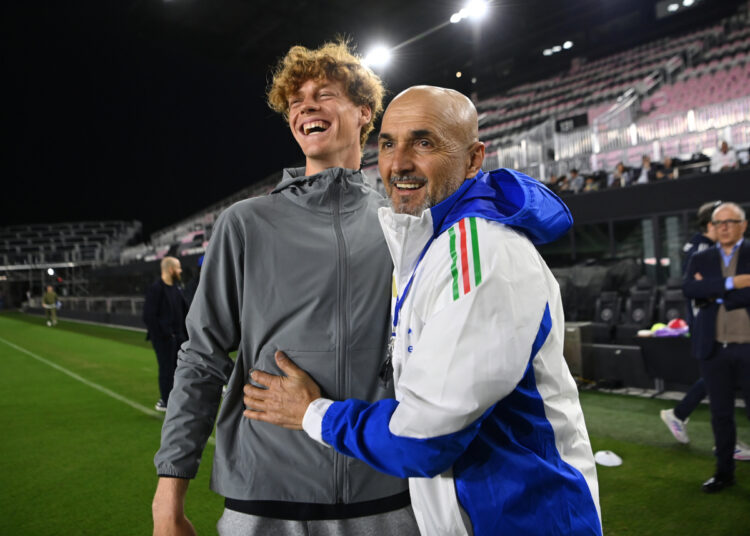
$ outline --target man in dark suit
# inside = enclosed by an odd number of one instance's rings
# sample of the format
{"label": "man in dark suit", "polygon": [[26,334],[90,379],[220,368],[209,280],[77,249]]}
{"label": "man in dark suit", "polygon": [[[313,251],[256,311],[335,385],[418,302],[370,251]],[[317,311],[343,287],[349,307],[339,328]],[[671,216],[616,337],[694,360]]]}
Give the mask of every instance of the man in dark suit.
{"label": "man in dark suit", "polygon": [[632,184],[646,184],[657,180],[656,173],[658,166],[651,163],[651,158],[647,155],[642,155],[642,164],[641,168],[637,169],[632,176]]}
{"label": "man in dark suit", "polygon": [[145,300],[142,318],[148,329],[147,340],[151,341],[157,357],[159,371],[158,378],[161,397],[154,408],[158,411],[166,412],[169,394],[172,390],[177,360],[177,354],[181,344],[188,339],[185,324],[185,320],[189,306],[184,296],[180,285],[182,270],[180,262],[176,257],[165,257],[161,262],[161,277],[148,288]]}
{"label": "man in dark suit", "polygon": [[736,438],[734,415],[734,397],[737,384],[741,387],[746,404],[746,410],[750,419],[750,244],[744,242],[743,237],[747,224],[744,209],[733,203],[722,203],[712,213],[712,223],[716,232],[717,246],[693,255],[689,262],[683,284],[683,290],[687,298],[694,299],[700,308],[693,323],[692,341],[694,354],[701,361],[701,372],[708,390],[716,450],[717,464],[715,475],[703,484],[703,490],[711,494],[735,483],[733,454]]}
{"label": "man in dark suit", "polygon": [[[689,442],[686,428],[689,417],[707,395],[704,378],[699,378],[688,391],[678,405],[671,409],[661,411],[659,415],[677,441],[685,444]],[[716,238],[716,232],[711,222],[714,209],[720,205],[722,201],[714,201],[702,204],[697,213],[697,221],[699,228],[699,232],[695,233],[683,247],[682,275],[686,273],[690,258],[695,254],[715,246]],[[687,300],[686,313],[686,320],[689,326],[693,325],[694,317],[692,300]]]}

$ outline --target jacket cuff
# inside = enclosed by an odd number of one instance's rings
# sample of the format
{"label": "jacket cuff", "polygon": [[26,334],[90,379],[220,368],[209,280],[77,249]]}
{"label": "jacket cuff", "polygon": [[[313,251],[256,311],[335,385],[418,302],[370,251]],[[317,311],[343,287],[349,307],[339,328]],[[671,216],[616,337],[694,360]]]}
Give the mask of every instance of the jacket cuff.
{"label": "jacket cuff", "polygon": [[158,477],[173,478],[178,478],[191,480],[196,477],[196,473],[194,472],[191,473],[184,470],[180,470],[171,464],[167,463],[161,463],[156,465],[157,475]]}
{"label": "jacket cuff", "polygon": [[322,439],[322,421],[328,409],[333,403],[333,401],[325,398],[319,398],[310,403],[304,415],[302,425],[304,430],[308,435],[311,438],[325,446],[329,447],[331,446]]}

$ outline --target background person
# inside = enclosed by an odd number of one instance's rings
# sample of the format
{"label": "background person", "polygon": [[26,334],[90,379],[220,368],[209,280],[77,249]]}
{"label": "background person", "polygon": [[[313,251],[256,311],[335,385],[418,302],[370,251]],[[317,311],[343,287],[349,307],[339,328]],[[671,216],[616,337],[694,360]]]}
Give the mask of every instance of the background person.
{"label": "background person", "polygon": [[750,246],[742,240],[747,224],[744,209],[733,203],[722,203],[712,212],[712,223],[716,230],[717,246],[695,254],[690,259],[683,283],[685,296],[698,301],[700,308],[693,323],[692,340],[693,352],[701,362],[701,374],[705,381],[710,400],[711,419],[717,458],[715,474],[703,484],[702,489],[708,493],[717,492],[735,483],[733,454],[736,442],[735,412],[735,389],[738,384],[744,395],[747,415],[750,419],[750,287]]}
{"label": "background person", "polygon": [[663,162],[662,167],[656,170],[655,176],[657,180],[668,179],[676,179],[678,176],[678,171],[673,159],[669,156],[665,156]]}
{"label": "background person", "polygon": [[47,326],[53,326],[57,325],[57,308],[58,296],[54,290],[53,286],[48,285],[44,294],[42,297],[42,306],[45,311],[46,321]]}
{"label": "background person", "polygon": [[610,173],[607,179],[607,187],[610,188],[624,187],[629,185],[631,181],[630,171],[626,169],[623,162],[618,162],[615,168],[612,173]]}
{"label": "background person", "polygon": [[185,323],[188,307],[180,285],[182,269],[180,262],[176,257],[163,257],[160,265],[161,277],[148,288],[144,303],[142,318],[147,328],[147,340],[150,340],[155,351],[158,364],[158,378],[160,398],[154,407],[158,411],[166,411],[170,395],[173,385],[179,347],[187,338]]}
{"label": "background person", "polygon": [[656,180],[656,170],[652,164],[649,155],[642,155],[642,166],[632,174],[634,178],[633,184],[647,184]]}
{"label": "background person", "polygon": [[583,190],[587,192],[593,191],[597,191],[601,188],[595,177],[591,176],[586,176],[585,181],[585,185]]}
{"label": "background person", "polygon": [[569,189],[576,193],[580,193],[583,189],[585,184],[583,176],[579,174],[577,169],[574,168],[569,171],[570,175],[568,179]]}
{"label": "background person", "polygon": [[[704,379],[700,377],[686,393],[680,402],[673,409],[661,410],[660,417],[678,442],[686,444],[690,441],[687,432],[687,421],[694,410],[707,395]],[[711,222],[713,210],[722,203],[719,200],[702,204],[697,213],[697,221],[699,229],[688,241],[683,247],[682,273],[684,278],[689,261],[694,254],[714,246],[716,238],[715,230]],[[694,318],[693,301],[688,299],[686,306],[686,320],[692,331]]]}
{"label": "background person", "polygon": [[729,148],[727,141],[722,141],[719,151],[717,151],[711,159],[710,166],[710,172],[715,173],[736,169],[738,166],[738,160],[735,151]]}

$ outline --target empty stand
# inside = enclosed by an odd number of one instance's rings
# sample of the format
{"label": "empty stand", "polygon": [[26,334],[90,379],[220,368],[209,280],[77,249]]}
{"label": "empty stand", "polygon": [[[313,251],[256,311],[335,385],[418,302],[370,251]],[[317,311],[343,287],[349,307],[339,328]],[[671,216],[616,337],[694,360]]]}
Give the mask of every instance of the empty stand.
{"label": "empty stand", "polygon": [[121,249],[135,237],[139,235],[141,228],[141,222],[107,221],[69,223],[14,225],[0,228],[0,266],[10,267],[15,266],[22,267],[32,265],[62,263],[100,263],[118,259]]}

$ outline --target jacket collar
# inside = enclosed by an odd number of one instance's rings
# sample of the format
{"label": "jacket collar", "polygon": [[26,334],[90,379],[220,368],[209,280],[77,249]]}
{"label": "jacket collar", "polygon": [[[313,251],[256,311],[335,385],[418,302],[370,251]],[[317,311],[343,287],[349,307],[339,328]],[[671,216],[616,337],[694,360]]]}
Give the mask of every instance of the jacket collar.
{"label": "jacket collar", "polygon": [[522,232],[535,244],[542,244],[553,241],[567,232],[572,225],[572,217],[567,207],[555,194],[540,182],[517,171],[504,168],[489,172],[480,171],[475,177],[465,180],[452,195],[424,212],[418,217],[405,214],[397,214],[389,207],[380,208],[378,214],[394,264],[398,288],[408,279],[424,246],[431,237],[437,237],[461,219],[472,216],[499,222]]}
{"label": "jacket collar", "polygon": [[418,257],[428,241],[434,234],[432,214],[430,210],[425,210],[420,217],[404,214],[399,214],[394,212],[391,207],[381,207],[378,211],[378,216],[394,265],[394,272],[396,279],[396,284],[399,289],[406,283],[417,262]]}
{"label": "jacket collar", "polygon": [[361,170],[354,170],[343,168],[330,168],[309,176],[304,175],[304,168],[288,168],[283,170],[282,180],[271,193],[280,194],[295,204],[316,212],[329,213],[333,212],[338,198],[338,208],[341,213],[352,212],[360,208],[372,190],[367,184]]}

